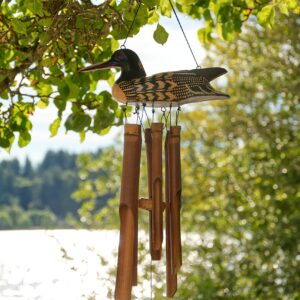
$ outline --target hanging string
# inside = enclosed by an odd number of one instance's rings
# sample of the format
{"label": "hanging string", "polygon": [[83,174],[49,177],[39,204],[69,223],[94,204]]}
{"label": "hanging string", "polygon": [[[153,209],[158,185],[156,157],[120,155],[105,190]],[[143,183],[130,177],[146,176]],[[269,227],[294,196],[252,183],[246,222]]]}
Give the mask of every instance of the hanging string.
{"label": "hanging string", "polygon": [[141,1],[138,0],[137,3],[138,1],[138,6],[133,19],[131,23],[125,39],[122,45],[121,44],[121,48],[126,48],[125,44],[126,44],[128,38],[133,26],[139,10],[141,5]]}
{"label": "hanging string", "polygon": [[122,110],[125,117],[125,124],[127,124],[127,102],[125,106],[122,106]]}
{"label": "hanging string", "polygon": [[145,114],[147,119],[148,125],[149,128],[151,125],[150,120],[147,113],[146,106],[146,102],[143,102],[143,111]]}
{"label": "hanging string", "polygon": [[165,107],[161,107],[162,114],[161,119],[161,123],[164,119],[165,123],[164,127],[166,127],[167,126],[166,121],[166,108]]}
{"label": "hanging string", "polygon": [[154,299],[152,298],[153,294],[153,265],[152,258],[151,256],[151,260],[150,273],[150,292],[151,292],[150,296],[150,300]]}
{"label": "hanging string", "polygon": [[154,123],[154,117],[155,113],[154,104],[154,100],[152,103],[152,123]]}
{"label": "hanging string", "polygon": [[169,108],[169,112],[168,117],[170,120],[170,127],[168,128],[171,128],[172,124],[172,103],[171,103]]}
{"label": "hanging string", "polygon": [[197,68],[201,68],[201,67],[198,63],[192,49],[185,33],[182,26],[178,16],[173,5],[171,0],[169,0],[169,2],[171,6],[178,23],[183,34],[190,51],[196,64]]}
{"label": "hanging string", "polygon": [[178,126],[179,114],[181,110],[181,108],[179,105],[178,108],[176,112],[176,122],[175,120],[176,124],[175,122],[176,126]]}

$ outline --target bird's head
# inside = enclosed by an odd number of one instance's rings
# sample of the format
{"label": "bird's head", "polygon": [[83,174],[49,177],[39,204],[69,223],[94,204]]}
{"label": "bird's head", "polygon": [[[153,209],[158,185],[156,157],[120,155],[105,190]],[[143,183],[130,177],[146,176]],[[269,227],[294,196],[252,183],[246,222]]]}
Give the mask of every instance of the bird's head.
{"label": "bird's head", "polygon": [[96,64],[80,69],[81,72],[86,72],[106,69],[113,68],[121,68],[121,75],[117,82],[117,83],[125,80],[129,80],[144,77],[146,76],[143,66],[137,54],[133,51],[129,49],[120,49],[115,51],[112,56],[108,61],[101,63]]}

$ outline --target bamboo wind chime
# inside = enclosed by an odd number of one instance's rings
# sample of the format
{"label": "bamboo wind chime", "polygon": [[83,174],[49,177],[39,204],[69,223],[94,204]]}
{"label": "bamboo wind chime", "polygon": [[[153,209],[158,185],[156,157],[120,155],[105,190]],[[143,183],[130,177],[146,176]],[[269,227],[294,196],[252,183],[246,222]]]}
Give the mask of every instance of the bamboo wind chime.
{"label": "bamboo wind chime", "polygon": [[[180,138],[181,128],[178,124],[178,117],[181,106],[185,104],[214,100],[229,99],[228,95],[215,90],[209,82],[227,72],[224,68],[217,67],[207,68],[200,68],[188,42],[173,6],[170,0],[172,8],[197,65],[197,69],[160,73],[147,77],[142,64],[137,54],[133,51],[125,48],[126,38],[123,46],[113,54],[109,61],[89,66],[80,70],[84,72],[94,71],[110,68],[121,68],[121,75],[112,87],[112,95],[118,101],[125,104],[124,109],[125,117],[127,105],[134,105],[140,124],[125,124],[124,137],[123,163],[119,209],[120,219],[120,234],[115,294],[115,300],[130,300],[132,287],[138,284],[137,264],[138,260],[138,214],[139,208],[149,211],[149,240],[151,260],[157,261],[162,258],[163,232],[163,217],[165,213],[166,249],[166,296],[172,298],[177,290],[177,275],[182,265],[182,254],[180,221],[181,199],[182,188],[181,177]],[[142,128],[143,130],[146,149],[148,182],[148,198],[139,198],[139,183],[142,140]],[[162,111],[164,122],[154,122],[147,128],[143,128],[143,116],[146,115],[148,120],[146,107],[152,107],[152,120],[154,120],[154,108],[160,107]],[[177,106],[175,126],[171,122],[171,109]],[[163,178],[163,134],[166,130],[164,150],[165,173]],[[141,4],[140,1],[129,31],[128,36]],[[165,202],[163,198],[163,185],[165,189]],[[139,118],[139,111],[142,107],[142,117]],[[170,111],[166,118],[166,110]]]}
{"label": "bamboo wind chime", "polygon": [[[147,77],[140,61],[136,53],[128,49],[120,49],[115,52],[109,61],[87,67],[80,71],[86,72],[111,67],[121,67],[121,76],[113,86],[113,96],[120,102],[125,103],[124,109],[125,115],[127,105],[135,105],[137,115],[141,106],[143,110],[143,115],[147,115],[146,107],[151,106],[154,115],[154,107],[161,107],[166,124],[159,122],[152,122],[150,128],[143,128],[142,117],[139,124],[125,124],[124,139],[123,164],[119,212],[120,216],[120,236],[115,294],[115,300],[130,300],[132,287],[137,285],[138,279],[137,269],[138,255],[138,212],[139,208],[149,211],[150,252],[152,260],[160,260],[162,256],[163,232],[163,215],[165,210],[166,224],[166,261],[167,297],[173,297],[177,289],[177,275],[182,264],[181,234],[180,225],[181,193],[182,189],[181,182],[180,135],[181,128],[178,124],[178,116],[181,105],[188,103],[222,99],[229,99],[228,95],[213,89],[209,82],[217,77],[226,73],[225,69],[216,67],[212,68],[177,71],[157,74]],[[143,129],[146,148],[148,181],[148,198],[139,198],[139,184],[142,137],[142,129]],[[171,107],[177,107],[176,118],[176,125],[168,124],[165,110],[169,109],[169,116],[171,120]],[[162,162],[163,150],[163,134],[166,128],[165,147],[165,180],[163,180]],[[165,201],[163,201],[163,181],[165,181]]]}
{"label": "bamboo wind chime", "polygon": [[147,159],[148,179],[148,198],[139,198],[139,177],[142,139],[141,134],[141,130],[142,126],[138,124],[125,124],[122,179],[119,211],[120,215],[120,239],[118,255],[118,263],[115,294],[115,299],[131,299],[131,292],[132,286],[137,285],[138,227],[138,209],[140,208],[149,211],[150,253],[152,260],[160,260],[162,256],[163,232],[163,211],[166,210],[166,248],[167,270],[167,297],[172,297],[175,293],[177,289],[177,274],[182,264],[180,228],[181,186],[180,151],[180,126],[171,126],[167,132],[165,143],[165,196],[166,202],[163,202],[163,192],[162,149],[164,123],[152,123],[150,128],[146,128],[144,131]]}

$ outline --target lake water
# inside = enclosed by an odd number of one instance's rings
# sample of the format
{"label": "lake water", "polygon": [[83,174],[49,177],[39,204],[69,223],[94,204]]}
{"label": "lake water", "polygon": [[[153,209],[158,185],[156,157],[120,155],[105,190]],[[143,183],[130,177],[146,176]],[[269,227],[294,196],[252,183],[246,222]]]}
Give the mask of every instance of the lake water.
{"label": "lake water", "polygon": [[0,231],[0,300],[80,300],[84,299],[97,300],[110,299],[109,291],[114,289],[114,276],[109,275],[116,267],[116,255],[119,235],[118,231],[60,230],[19,230],[15,231]]}
{"label": "lake water", "polygon": [[[0,231],[0,300],[104,300],[113,299],[113,294],[115,282],[115,274],[117,262],[117,253],[119,238],[119,231],[97,230],[17,230],[15,231]],[[133,288],[132,299],[146,300],[151,298],[149,266],[154,263],[157,274],[165,274],[165,260],[151,263],[151,259],[147,248],[149,244],[148,236],[145,232],[139,231],[139,246],[147,252],[146,256],[141,255],[138,267],[139,277],[139,285]],[[212,236],[208,235],[201,238],[198,234],[189,233],[182,236],[184,245],[187,240],[189,245],[212,244]],[[184,251],[184,259],[186,268],[194,264],[200,263],[200,258],[194,252],[189,252],[188,257]],[[158,287],[163,287],[164,281],[155,279],[155,272],[152,283]]]}

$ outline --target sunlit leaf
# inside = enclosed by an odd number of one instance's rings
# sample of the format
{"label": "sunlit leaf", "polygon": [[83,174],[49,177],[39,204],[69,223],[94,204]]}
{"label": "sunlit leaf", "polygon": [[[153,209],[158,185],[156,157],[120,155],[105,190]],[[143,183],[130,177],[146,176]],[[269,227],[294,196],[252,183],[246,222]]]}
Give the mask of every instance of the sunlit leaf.
{"label": "sunlit leaf", "polygon": [[61,123],[61,118],[58,118],[56,119],[51,123],[49,129],[51,134],[51,138],[52,137],[56,136]]}
{"label": "sunlit leaf", "polygon": [[29,132],[27,131],[21,131],[19,135],[18,143],[19,147],[23,147],[27,146],[30,142],[31,140],[31,136]]}
{"label": "sunlit leaf", "polygon": [[260,24],[265,27],[271,28],[274,24],[275,10],[274,5],[266,5],[258,12],[257,17]]}
{"label": "sunlit leaf", "polygon": [[157,43],[162,44],[162,45],[166,43],[169,35],[165,29],[164,28],[164,27],[159,24],[158,23],[156,30],[155,30],[153,35],[154,39]]}

